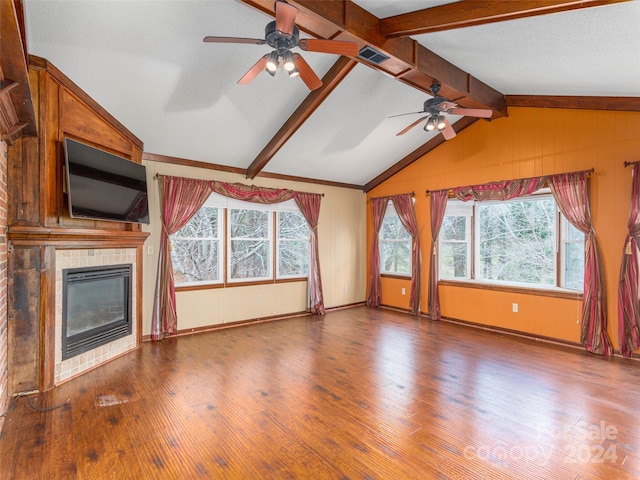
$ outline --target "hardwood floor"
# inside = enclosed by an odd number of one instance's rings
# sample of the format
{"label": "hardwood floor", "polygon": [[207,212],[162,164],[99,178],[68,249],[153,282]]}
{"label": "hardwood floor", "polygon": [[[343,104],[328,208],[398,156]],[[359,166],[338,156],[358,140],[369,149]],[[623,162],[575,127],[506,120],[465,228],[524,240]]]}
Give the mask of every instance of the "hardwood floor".
{"label": "hardwood floor", "polygon": [[36,409],[69,402],[63,407],[47,411],[33,411],[26,398],[19,398],[10,412],[0,444],[0,479],[12,479],[334,479],[640,479],[640,364],[634,360],[601,358],[581,351],[447,323],[418,319],[399,312],[358,307],[329,313],[325,318],[311,316],[230,329],[145,344],[142,349],[104,365],[45,394],[28,397]]}

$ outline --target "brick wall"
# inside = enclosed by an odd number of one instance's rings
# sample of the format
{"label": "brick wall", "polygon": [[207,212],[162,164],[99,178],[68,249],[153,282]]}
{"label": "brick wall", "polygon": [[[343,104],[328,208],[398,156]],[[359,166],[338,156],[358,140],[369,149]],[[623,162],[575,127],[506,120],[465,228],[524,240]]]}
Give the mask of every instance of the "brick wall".
{"label": "brick wall", "polygon": [[[7,323],[7,239],[6,235],[7,231],[7,145],[4,141],[0,143],[0,414],[6,411],[8,399],[8,372],[7,368],[8,358],[7,352],[8,346]],[[3,423],[0,420],[0,429]]]}

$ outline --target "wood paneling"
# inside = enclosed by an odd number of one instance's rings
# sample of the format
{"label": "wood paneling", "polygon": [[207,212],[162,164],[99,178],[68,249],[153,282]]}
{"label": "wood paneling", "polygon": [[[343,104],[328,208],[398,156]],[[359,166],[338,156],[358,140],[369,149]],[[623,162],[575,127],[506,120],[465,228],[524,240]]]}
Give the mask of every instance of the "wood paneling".
{"label": "wood paneling", "polygon": [[[10,391],[14,393],[54,387],[55,336],[55,250],[59,248],[137,248],[138,325],[142,325],[142,245],[148,235],[136,224],[70,218],[64,191],[64,162],[63,139],[67,136],[140,163],[142,158],[142,143],[77,86],[46,60],[30,56],[32,62],[29,74],[37,114],[39,138],[20,138],[8,151],[8,238],[12,246],[9,257],[12,272],[9,285],[9,319],[8,323]],[[139,343],[142,335],[140,328],[136,334]]]}
{"label": "wood paneling", "polygon": [[8,352],[9,392],[19,392],[39,390],[40,354],[40,287],[41,251],[40,247],[14,248],[9,256],[8,267],[8,334],[9,348]]}
{"label": "wood paneling", "polygon": [[503,335],[444,322],[435,322],[394,311],[360,307],[329,312],[325,317],[310,316],[181,337],[149,344],[46,393],[29,397],[36,408],[64,407],[46,411],[33,411],[24,397],[17,400],[0,443],[0,478],[18,480],[40,478],[72,480],[113,478],[142,480],[217,479],[448,479],[482,480],[589,479],[636,480],[640,474],[640,422],[635,414],[640,393],[640,374],[636,360],[618,358],[604,359],[574,348]]}

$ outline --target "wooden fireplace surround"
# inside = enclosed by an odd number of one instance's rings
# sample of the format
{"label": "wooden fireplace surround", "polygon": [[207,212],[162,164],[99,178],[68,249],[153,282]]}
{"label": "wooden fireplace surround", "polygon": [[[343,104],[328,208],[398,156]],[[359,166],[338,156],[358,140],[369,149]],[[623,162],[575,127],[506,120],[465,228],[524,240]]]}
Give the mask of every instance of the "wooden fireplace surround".
{"label": "wooden fireplace surround", "polygon": [[38,126],[38,137],[24,136],[9,147],[7,183],[8,193],[8,331],[9,393],[47,390],[54,386],[55,257],[56,250],[116,248],[136,248],[136,254],[136,313],[137,317],[136,344],[140,347],[142,338],[142,274],[143,244],[149,234],[135,224],[77,219],[69,216],[64,185],[63,137],[70,137],[141,164],[143,143],[47,60],[32,55],[29,59],[29,83]]}

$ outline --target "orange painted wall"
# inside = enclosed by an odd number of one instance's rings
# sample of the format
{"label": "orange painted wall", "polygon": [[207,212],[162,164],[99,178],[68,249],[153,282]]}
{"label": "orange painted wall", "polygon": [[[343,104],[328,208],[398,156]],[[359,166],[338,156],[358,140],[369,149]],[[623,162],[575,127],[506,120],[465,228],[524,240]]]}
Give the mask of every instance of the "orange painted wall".
{"label": "orange painted wall", "polygon": [[[416,195],[415,207],[421,234],[423,266],[422,271],[422,312],[427,311],[429,255],[430,245],[429,198],[424,191],[509,179],[537,176],[594,168],[595,172],[591,177],[591,212],[604,264],[608,302],[608,332],[614,348],[618,349],[617,314],[617,285],[629,212],[631,188],[631,168],[624,168],[624,161],[640,161],[640,113],[536,108],[509,108],[509,117],[486,122],[479,121],[368,193],[368,198],[414,191]],[[550,337],[565,341],[579,342],[580,333],[581,301],[555,297],[443,285],[439,289],[443,316]],[[408,309],[408,296],[400,296],[401,287],[409,288],[409,280],[382,279],[382,304]],[[372,232],[371,205],[368,201],[367,242],[370,250]],[[519,303],[519,313],[511,312],[512,303]]]}

